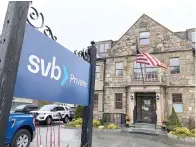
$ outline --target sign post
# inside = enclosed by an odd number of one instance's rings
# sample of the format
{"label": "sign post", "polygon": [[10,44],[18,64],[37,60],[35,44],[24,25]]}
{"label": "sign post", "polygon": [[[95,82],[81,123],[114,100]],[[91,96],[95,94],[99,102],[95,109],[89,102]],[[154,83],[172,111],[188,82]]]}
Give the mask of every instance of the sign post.
{"label": "sign post", "polygon": [[95,43],[93,40],[90,47],[88,47],[87,52],[89,58],[85,58],[85,56],[86,52],[85,51],[81,52],[78,52],[78,54],[84,57],[84,60],[86,60],[91,64],[91,68],[90,73],[91,73],[90,78],[90,87],[89,102],[89,106],[85,106],[83,112],[83,119],[82,128],[81,143],[81,147],[91,147],[92,145],[92,135],[93,117],[94,99],[94,95],[95,79],[96,61],[96,50]]}
{"label": "sign post", "polygon": [[[4,147],[7,125],[13,97],[29,98],[39,100],[46,100],[55,102],[59,102],[77,104],[85,106],[83,114],[83,121],[81,143],[81,147],[91,147],[92,145],[93,108],[94,98],[95,75],[96,61],[96,51],[95,42],[91,41],[91,46],[85,51],[74,52],[80,57],[74,55],[71,51],[54,41],[58,38],[53,35],[51,29],[46,25],[44,25],[43,13],[38,13],[35,8],[31,7],[34,12],[30,13],[30,18],[33,20],[37,20],[41,15],[42,23],[40,27],[35,27],[27,17],[30,1],[11,1],[9,3],[3,29],[2,40],[0,51],[0,129],[0,147]],[[44,28],[44,34],[35,29]],[[79,58],[82,56],[83,59]]]}
{"label": "sign post", "polygon": [[4,23],[1,40],[2,38],[2,42],[0,45],[0,84],[1,82],[0,89],[0,133],[0,146],[3,147],[5,146],[5,139],[9,116],[13,97],[16,78],[17,76],[17,71],[21,52],[23,41],[26,23],[29,6],[29,1],[10,1],[8,5],[8,7]]}

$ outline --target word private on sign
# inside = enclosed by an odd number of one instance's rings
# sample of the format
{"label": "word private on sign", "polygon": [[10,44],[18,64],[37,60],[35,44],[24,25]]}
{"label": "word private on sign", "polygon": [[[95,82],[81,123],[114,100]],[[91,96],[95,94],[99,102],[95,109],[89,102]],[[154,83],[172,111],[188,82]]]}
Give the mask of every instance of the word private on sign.
{"label": "word private on sign", "polygon": [[55,102],[60,102],[64,103],[77,104],[85,106],[89,105],[89,90],[90,64],[79,57],[67,49],[35,29],[28,24],[27,23],[23,43],[22,50],[19,64],[14,94],[15,97],[28,98],[39,100],[45,100]]}
{"label": "word private on sign", "polygon": [[69,82],[75,84],[79,86],[86,87],[87,87],[87,82],[78,78],[73,74],[71,73],[69,77],[67,69],[65,65],[63,65],[63,70],[59,67],[61,66],[56,65],[56,57],[54,57],[52,58],[52,62],[45,63],[44,59],[40,59],[38,56],[34,55],[30,55],[29,58],[29,63],[31,63],[27,65],[28,70],[32,73],[36,74],[40,74],[40,76],[43,76],[49,78],[53,80],[57,80],[57,81],[61,80],[61,86],[65,86],[64,85],[69,78],[70,76],[70,78]]}

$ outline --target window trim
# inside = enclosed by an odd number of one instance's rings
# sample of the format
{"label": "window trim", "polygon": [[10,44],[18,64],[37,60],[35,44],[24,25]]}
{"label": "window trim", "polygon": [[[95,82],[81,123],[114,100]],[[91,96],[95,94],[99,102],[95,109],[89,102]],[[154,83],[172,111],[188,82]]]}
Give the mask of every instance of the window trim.
{"label": "window trim", "polygon": [[[184,113],[183,99],[182,94],[183,93],[172,93],[172,106],[174,109],[176,113]],[[176,112],[176,111],[173,105],[175,104],[181,104],[182,106],[182,112]],[[173,94],[174,96],[175,94],[178,95],[180,95],[181,98],[181,102],[174,102]]]}
{"label": "window trim", "polygon": [[[144,76],[152,75],[153,75],[153,74],[157,76],[155,79],[158,79],[158,68],[156,67],[147,67],[147,65],[145,64],[143,64],[142,67],[144,78],[146,77]],[[137,69],[141,70],[141,65],[140,67],[136,67],[134,66],[136,63],[137,65],[136,60],[133,62],[133,76],[135,76],[135,70],[139,70]],[[148,72],[147,73],[147,69],[156,69],[156,73],[155,71],[153,72],[154,71]],[[140,72],[139,74],[141,75],[143,73]],[[137,72],[136,74],[138,74]]]}
{"label": "window trim", "polygon": [[[115,100],[115,110],[123,110],[123,93],[116,93],[114,94]],[[116,100],[117,96],[116,98],[117,94],[121,94],[122,95],[121,100],[122,101],[117,101]],[[118,109],[116,104],[118,103],[116,102],[120,103],[121,102],[122,106],[122,108],[120,109]]]}
{"label": "window trim", "polygon": [[[149,30],[147,31],[140,31],[139,34],[139,45],[142,46],[146,46],[150,45],[150,31]],[[149,44],[140,44],[140,41],[145,39],[149,39]],[[142,33],[146,33],[144,32],[149,32],[149,36],[147,37],[140,37],[141,32]]]}
{"label": "window trim", "polygon": [[[100,43],[99,46],[99,53],[105,53],[106,53],[108,49],[110,48],[110,43],[106,42],[104,43]],[[101,49],[101,45],[104,45],[104,51],[102,52]],[[107,49],[106,50],[105,46],[107,43],[109,46],[109,48]]]}
{"label": "window trim", "polygon": [[[98,110],[98,104],[99,98],[99,94],[94,94],[94,110]],[[97,95],[97,102],[96,100],[97,104],[97,109],[95,106],[95,98]]]}
{"label": "window trim", "polygon": [[[123,69],[124,63],[123,61],[118,61],[120,62],[115,62],[115,73],[115,77],[122,78],[124,74],[123,71],[124,67]],[[122,69],[117,69],[116,66],[117,63],[122,63]],[[117,72],[116,71],[119,71],[122,70],[122,76],[117,76]]]}
{"label": "window trim", "polygon": [[[169,65],[170,71],[170,75],[180,75],[181,72],[180,67],[180,58],[178,57],[170,57],[169,60]],[[175,59],[173,58],[178,58],[179,62],[179,66],[171,66],[171,61],[170,63],[171,59]],[[179,73],[171,73],[171,67],[179,67]]]}
{"label": "window trim", "polygon": [[[96,65],[96,69],[97,69],[97,66],[99,66],[99,72],[96,71],[98,70],[95,70],[95,79],[99,79],[101,78],[100,67],[100,66],[101,65]],[[96,74],[97,76],[97,73],[99,73],[99,78],[97,78]]]}

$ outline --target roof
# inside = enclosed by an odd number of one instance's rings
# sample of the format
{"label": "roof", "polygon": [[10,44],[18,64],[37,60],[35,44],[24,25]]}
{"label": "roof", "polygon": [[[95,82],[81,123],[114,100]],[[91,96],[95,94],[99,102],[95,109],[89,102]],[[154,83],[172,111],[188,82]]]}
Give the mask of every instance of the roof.
{"label": "roof", "polygon": [[[175,33],[161,24],[147,15],[145,14],[143,14],[143,15],[139,17],[139,18],[127,31],[121,36],[119,40],[121,40],[122,37],[131,29],[132,29],[133,25],[134,27],[136,23],[143,17],[147,17],[162,27],[166,29],[172,33],[173,33],[180,38],[184,40],[188,40],[188,38],[186,38],[182,35],[178,34],[180,33]],[[114,47],[118,41],[113,45]]]}

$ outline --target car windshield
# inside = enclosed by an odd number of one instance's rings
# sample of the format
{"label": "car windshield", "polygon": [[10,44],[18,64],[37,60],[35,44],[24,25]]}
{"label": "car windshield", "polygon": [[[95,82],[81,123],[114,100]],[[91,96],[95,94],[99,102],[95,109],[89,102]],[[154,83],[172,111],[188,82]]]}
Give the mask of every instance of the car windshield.
{"label": "car windshield", "polygon": [[20,110],[24,109],[26,105],[19,105],[21,106],[17,106],[14,110]]}
{"label": "car windshield", "polygon": [[54,107],[54,105],[46,105],[42,107],[41,106],[40,111],[51,111]]}

